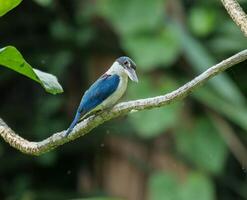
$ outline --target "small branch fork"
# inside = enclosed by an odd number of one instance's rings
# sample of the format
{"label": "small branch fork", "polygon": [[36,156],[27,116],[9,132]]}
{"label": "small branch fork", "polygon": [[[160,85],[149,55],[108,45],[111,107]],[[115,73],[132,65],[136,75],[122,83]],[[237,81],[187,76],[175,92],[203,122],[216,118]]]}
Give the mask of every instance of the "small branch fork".
{"label": "small branch fork", "polygon": [[212,78],[218,74],[235,65],[247,59],[247,49],[246,49],[223,61],[211,67],[207,70],[189,82],[177,89],[165,95],[158,96],[150,98],[142,99],[120,103],[114,106],[111,110],[105,111],[99,114],[100,115],[91,116],[81,122],[76,126],[71,134],[67,138],[65,135],[65,131],[58,132],[47,138],[39,142],[35,142],[29,141],[23,138],[17,134],[0,118],[0,134],[3,139],[13,147],[17,149],[26,154],[35,155],[40,155],[45,153],[65,143],[69,142],[78,138],[88,133],[93,129],[103,123],[119,116],[125,115],[133,111],[138,111],[155,108],[168,105],[184,98],[190,94],[194,89],[204,84],[207,80]]}

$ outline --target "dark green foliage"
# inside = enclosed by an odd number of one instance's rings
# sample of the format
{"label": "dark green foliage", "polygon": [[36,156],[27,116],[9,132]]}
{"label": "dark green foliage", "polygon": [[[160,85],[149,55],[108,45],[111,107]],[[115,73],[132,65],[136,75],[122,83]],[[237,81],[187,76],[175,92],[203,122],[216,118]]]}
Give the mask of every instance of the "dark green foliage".
{"label": "dark green foliage", "polygon": [[[92,82],[105,71],[116,58],[123,55],[131,57],[137,64],[140,84],[130,84],[124,100],[143,98],[164,94],[175,89],[212,65],[247,47],[247,40],[225,11],[219,1],[129,0],[60,0],[44,0],[22,1],[20,5],[11,11],[20,1],[0,1],[0,25],[1,47],[0,54],[0,89],[1,93],[0,104],[0,116],[18,133],[25,138],[36,141],[44,139],[53,133],[68,128],[83,93]],[[247,94],[246,61],[215,78],[196,91],[184,101],[161,108],[134,113],[125,118],[120,118],[102,125],[87,135],[40,157],[25,156],[2,141],[0,143],[0,199],[13,200],[87,199],[94,200],[141,200],[145,199],[156,200],[242,200],[247,199],[246,167],[243,160],[237,160],[231,149],[238,150],[239,146],[229,147],[226,143],[225,127],[246,146],[247,142],[247,109],[246,98]],[[42,78],[43,73],[31,68],[29,64],[39,69],[56,75],[64,88],[64,93],[56,96],[46,94],[38,85],[24,77],[6,68],[10,68],[38,82],[52,93],[62,92],[61,88],[55,77],[47,81]],[[241,1],[242,7],[246,10],[247,2]],[[216,115],[221,120],[212,121]],[[6,6],[2,6],[4,2],[11,2]],[[25,71],[18,69],[24,67]]]}

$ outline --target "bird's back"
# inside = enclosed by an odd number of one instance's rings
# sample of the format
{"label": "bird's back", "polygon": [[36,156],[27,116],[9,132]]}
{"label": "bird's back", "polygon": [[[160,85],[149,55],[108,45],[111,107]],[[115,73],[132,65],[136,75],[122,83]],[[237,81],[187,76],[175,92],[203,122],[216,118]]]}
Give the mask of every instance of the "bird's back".
{"label": "bird's back", "polygon": [[91,112],[96,110],[97,108],[102,107],[101,104],[105,101],[113,94],[117,91],[118,88],[122,78],[117,75],[107,75],[105,74],[96,81],[85,93],[82,98],[79,108],[81,107],[82,111],[86,113]]}

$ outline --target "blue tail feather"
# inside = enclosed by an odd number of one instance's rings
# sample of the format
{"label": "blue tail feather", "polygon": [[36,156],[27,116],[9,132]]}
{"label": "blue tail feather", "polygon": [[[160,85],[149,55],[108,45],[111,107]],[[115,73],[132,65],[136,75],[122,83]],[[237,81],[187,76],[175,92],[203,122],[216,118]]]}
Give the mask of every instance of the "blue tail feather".
{"label": "blue tail feather", "polygon": [[80,119],[81,115],[81,113],[79,112],[77,112],[75,117],[70,126],[67,130],[67,131],[65,135],[67,136],[71,133],[73,129]]}

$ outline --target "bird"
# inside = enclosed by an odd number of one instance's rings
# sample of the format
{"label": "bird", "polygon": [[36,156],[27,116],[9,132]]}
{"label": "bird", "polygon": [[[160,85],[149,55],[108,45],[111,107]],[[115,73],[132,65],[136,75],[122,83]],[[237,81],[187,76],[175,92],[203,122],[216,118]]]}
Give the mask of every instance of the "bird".
{"label": "bird", "polygon": [[70,134],[78,122],[86,117],[114,106],[123,95],[127,89],[128,79],[138,83],[138,78],[136,74],[136,64],[129,57],[125,56],[121,56],[115,60],[115,61],[107,71],[92,84],[82,97],[74,118],[71,124],[64,135],[68,136]]}

